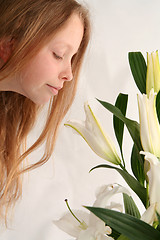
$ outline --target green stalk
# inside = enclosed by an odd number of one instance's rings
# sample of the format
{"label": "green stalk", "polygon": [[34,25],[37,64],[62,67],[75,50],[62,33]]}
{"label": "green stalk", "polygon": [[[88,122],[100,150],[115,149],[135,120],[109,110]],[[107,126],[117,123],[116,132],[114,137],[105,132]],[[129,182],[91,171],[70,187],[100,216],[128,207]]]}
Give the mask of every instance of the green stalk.
{"label": "green stalk", "polygon": [[76,217],[76,216],[71,209],[68,203],[68,200],[66,198],[65,200],[67,207],[74,218],[81,224],[83,223]]}
{"label": "green stalk", "polygon": [[126,172],[127,172],[126,167],[125,169],[125,165],[124,167],[120,162],[119,166]]}

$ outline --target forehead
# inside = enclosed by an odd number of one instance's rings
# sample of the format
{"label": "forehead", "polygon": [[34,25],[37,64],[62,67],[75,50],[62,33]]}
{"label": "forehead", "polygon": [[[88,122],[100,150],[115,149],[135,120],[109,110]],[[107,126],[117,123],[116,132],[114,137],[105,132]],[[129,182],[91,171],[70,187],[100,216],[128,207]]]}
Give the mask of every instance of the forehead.
{"label": "forehead", "polygon": [[51,39],[50,44],[59,45],[65,45],[73,48],[78,49],[79,46],[82,40],[82,39],[84,32],[84,26],[82,20],[78,15],[79,14],[72,14],[71,16],[66,22],[63,26]]}

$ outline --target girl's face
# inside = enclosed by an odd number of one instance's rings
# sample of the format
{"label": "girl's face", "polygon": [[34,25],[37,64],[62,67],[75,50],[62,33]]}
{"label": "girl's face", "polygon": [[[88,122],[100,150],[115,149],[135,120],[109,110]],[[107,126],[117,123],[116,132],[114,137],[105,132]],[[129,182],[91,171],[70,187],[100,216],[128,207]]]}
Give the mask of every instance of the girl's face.
{"label": "girl's face", "polygon": [[72,73],[71,62],[72,58],[77,52],[79,47],[82,40],[84,28],[82,22],[77,14],[73,14],[60,31],[53,37],[49,43],[44,46],[22,71],[18,77],[14,81],[14,89],[13,90],[25,96],[30,99],[37,104],[44,104],[50,100],[51,96],[56,95],[61,88],[62,88],[65,81],[71,81],[73,77]]}

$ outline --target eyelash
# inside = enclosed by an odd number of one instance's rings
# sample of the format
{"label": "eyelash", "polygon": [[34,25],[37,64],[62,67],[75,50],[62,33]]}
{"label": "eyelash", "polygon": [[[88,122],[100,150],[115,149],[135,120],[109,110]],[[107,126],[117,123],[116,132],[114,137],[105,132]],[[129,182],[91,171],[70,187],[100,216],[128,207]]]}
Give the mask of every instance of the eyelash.
{"label": "eyelash", "polygon": [[62,60],[63,58],[55,53],[54,51],[53,53],[54,57],[58,60]]}

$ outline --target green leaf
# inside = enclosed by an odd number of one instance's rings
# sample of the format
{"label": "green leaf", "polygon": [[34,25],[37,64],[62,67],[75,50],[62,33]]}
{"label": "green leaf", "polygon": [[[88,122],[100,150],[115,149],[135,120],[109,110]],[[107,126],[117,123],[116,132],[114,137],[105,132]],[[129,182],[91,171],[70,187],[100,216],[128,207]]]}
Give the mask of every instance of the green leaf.
{"label": "green leaf", "polygon": [[123,193],[123,198],[124,202],[125,212],[126,213],[135,217],[139,219],[140,219],[141,216],[139,211],[132,197],[127,195],[128,194]]}
{"label": "green leaf", "polygon": [[[118,118],[114,115],[113,118],[113,122],[115,134],[121,151],[122,158],[123,158],[122,145],[123,138],[124,126],[124,122]],[[115,106],[121,111],[124,116],[126,115],[127,104],[128,100],[128,95],[120,93],[116,101]]]}
{"label": "green leaf", "polygon": [[146,206],[147,194],[146,188],[145,188],[131,175],[126,171],[113,166],[112,166],[105,164],[101,164],[103,165],[99,165],[95,167],[90,170],[91,171],[98,168],[107,168],[114,169],[119,172],[126,182],[130,187],[138,196],[141,200],[143,202],[144,206]]}
{"label": "green leaf", "polygon": [[116,239],[118,240],[131,240],[125,236],[121,234],[119,238]]}
{"label": "green leaf", "polygon": [[157,212],[157,216],[159,224],[160,226],[160,216]]}
{"label": "green leaf", "polygon": [[123,213],[108,209],[91,207],[85,207],[89,210],[103,221],[109,226],[112,228],[113,228],[130,239],[131,240],[159,240],[160,238],[160,232],[158,231],[148,224],[132,216],[127,214],[123,214]]}
{"label": "green leaf", "polygon": [[159,91],[156,97],[156,106],[157,116],[160,124],[160,91]]}
{"label": "green leaf", "polygon": [[156,229],[160,232],[160,216],[157,211],[158,224],[157,222],[158,225]]}
{"label": "green leaf", "polygon": [[112,227],[112,232],[109,236],[113,238],[114,239],[118,239],[121,234],[114,229]]}
{"label": "green leaf", "polygon": [[142,185],[143,187],[144,185],[145,178],[144,169],[144,159],[143,155],[140,154],[138,149],[136,145],[134,144],[132,149],[131,160],[131,165],[132,171],[134,175],[137,179]]}
{"label": "green leaf", "polygon": [[97,99],[105,108],[111,112],[117,117],[121,120],[123,121],[127,128],[134,142],[137,146],[137,148],[138,148],[140,152],[142,149],[140,138],[140,131],[139,124],[135,121],[129,119],[125,117],[119,109],[115,106],[107,102],[102,101]]}
{"label": "green leaf", "polygon": [[129,62],[132,74],[136,84],[141,93],[146,93],[146,80],[147,66],[144,58],[141,52],[129,52],[128,57],[129,58]]}

